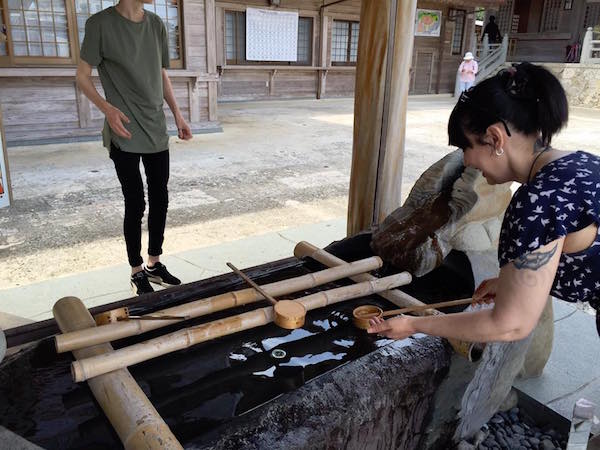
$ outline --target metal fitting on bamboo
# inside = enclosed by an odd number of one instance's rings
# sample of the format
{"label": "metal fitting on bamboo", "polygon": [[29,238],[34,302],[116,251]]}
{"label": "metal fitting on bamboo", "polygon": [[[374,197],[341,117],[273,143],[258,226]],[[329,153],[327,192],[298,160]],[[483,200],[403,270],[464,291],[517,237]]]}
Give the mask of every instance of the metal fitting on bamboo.
{"label": "metal fitting on bamboo", "polygon": [[[89,380],[88,384],[95,398],[111,423],[122,442],[125,449],[154,449],[158,450],[167,449],[171,450],[183,448],[129,372],[125,368]],[[53,313],[61,331],[66,332],[95,326],[94,320],[85,306],[77,297],[66,297],[57,301],[53,308]],[[114,350],[110,344],[104,344],[77,350],[72,353],[76,358],[81,359],[110,353]]]}
{"label": "metal fitting on bamboo", "polygon": [[[305,241],[301,241],[295,246],[294,255],[298,258],[309,257],[328,267],[333,267],[348,263],[343,260]],[[452,339],[447,339],[455,352],[465,357],[474,362],[481,358],[485,344],[468,342]],[[426,304],[415,298],[399,290],[390,290],[377,293],[382,297],[386,299],[400,307],[419,306],[425,306]],[[369,280],[378,279],[372,275],[365,273],[349,277],[356,282],[363,282]],[[434,309],[429,308],[416,313],[419,315],[434,315],[443,313]]]}
{"label": "metal fitting on bamboo", "polygon": [[[56,351],[60,353],[101,343],[108,342],[140,334],[179,322],[179,320],[163,320],[159,321],[127,321],[108,324],[96,327],[55,336]],[[269,294],[275,297],[308,289],[340,279],[380,268],[383,261],[378,257],[371,257],[365,259],[297,277],[268,284],[261,287]],[[214,296],[154,312],[153,315],[183,316],[194,318],[242,305],[260,301],[264,298],[252,288],[247,288]]]}
{"label": "metal fitting on bamboo", "polygon": [[[264,325],[273,322],[274,316],[273,307],[271,306],[181,330],[105,354],[79,360],[73,362],[71,367],[74,380],[80,382],[112,371],[130,366],[159,356],[190,347],[196,344],[227,335]],[[310,310],[394,288],[411,282],[411,274],[403,273],[317,293],[294,300],[304,306],[306,310]]]}

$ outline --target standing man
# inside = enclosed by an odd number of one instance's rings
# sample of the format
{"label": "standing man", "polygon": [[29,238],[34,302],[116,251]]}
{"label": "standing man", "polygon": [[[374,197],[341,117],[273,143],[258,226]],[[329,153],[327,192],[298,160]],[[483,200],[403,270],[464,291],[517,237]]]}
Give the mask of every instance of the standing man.
{"label": "standing man", "polygon": [[[153,0],[121,0],[118,4],[93,15],[86,22],[85,35],[80,54],[81,58],[77,70],[77,82],[81,90],[105,115],[103,142],[113,160],[125,201],[124,233],[131,272],[131,286],[135,294],[154,292],[149,281],[164,285],[179,285],[181,281],[169,273],[164,265],[160,263],[168,203],[169,154],[166,121],[163,109],[163,98],[167,102],[175,118],[179,138],[187,140],[192,138],[191,130],[179,110],[166,70],[169,66],[169,54],[166,28],[158,16],[144,9],[144,4]],[[145,211],[144,189],[139,167],[140,159],[144,165],[148,190],[149,213],[148,220],[149,237],[148,262],[144,267],[141,252],[141,222]],[[99,95],[91,78],[91,70],[95,65],[98,69],[106,100]]]}
{"label": "standing man", "polygon": [[502,37],[498,26],[495,22],[495,16],[489,16],[489,22],[485,27],[482,35],[482,39],[485,34],[489,35],[488,36],[489,44],[496,43],[502,43]]}

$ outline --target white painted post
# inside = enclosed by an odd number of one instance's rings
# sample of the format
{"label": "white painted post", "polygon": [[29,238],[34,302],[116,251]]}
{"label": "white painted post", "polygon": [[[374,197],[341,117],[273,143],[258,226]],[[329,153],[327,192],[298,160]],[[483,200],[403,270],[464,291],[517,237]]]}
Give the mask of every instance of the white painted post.
{"label": "white painted post", "polygon": [[588,27],[583,40],[582,49],[580,60],[580,63],[585,64],[590,62],[592,50],[593,31],[592,27]]}
{"label": "white painted post", "polygon": [[503,65],[505,63],[507,59],[509,37],[507,32],[503,37],[502,42],[502,47],[501,45],[502,50],[501,59]]}
{"label": "white painted post", "polygon": [[4,357],[6,350],[7,345],[6,342],[5,336],[3,331],[0,327],[0,363]]}
{"label": "white painted post", "polygon": [[487,33],[485,33],[482,42],[482,53],[480,57],[481,60],[485,58],[488,55],[489,51],[489,37]]}
{"label": "white painted post", "polygon": [[455,82],[454,97],[457,98],[459,97],[461,93],[460,86],[460,73],[459,69],[457,69]]}

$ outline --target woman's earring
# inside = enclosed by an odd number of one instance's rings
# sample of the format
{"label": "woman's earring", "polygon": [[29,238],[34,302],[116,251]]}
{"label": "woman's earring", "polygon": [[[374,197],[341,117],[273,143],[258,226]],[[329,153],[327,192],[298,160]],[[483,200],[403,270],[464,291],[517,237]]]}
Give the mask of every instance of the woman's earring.
{"label": "woman's earring", "polygon": [[495,150],[496,155],[499,156],[503,155],[504,151],[503,148],[500,148]]}

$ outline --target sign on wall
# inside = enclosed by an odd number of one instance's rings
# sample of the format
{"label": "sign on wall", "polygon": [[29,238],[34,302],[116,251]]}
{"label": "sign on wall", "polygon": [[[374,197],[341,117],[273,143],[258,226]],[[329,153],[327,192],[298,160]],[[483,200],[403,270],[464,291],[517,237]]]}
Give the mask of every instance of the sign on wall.
{"label": "sign on wall", "polygon": [[6,153],[4,132],[2,124],[2,114],[0,110],[0,208],[5,207],[10,205],[10,197],[9,190],[10,188],[8,178],[8,164],[7,153]]}
{"label": "sign on wall", "polygon": [[246,13],[246,59],[253,61],[297,61],[298,13],[296,12],[264,10],[253,8],[247,8]]}
{"label": "sign on wall", "polygon": [[438,37],[440,36],[442,17],[442,11],[436,10],[416,9],[415,36]]}

